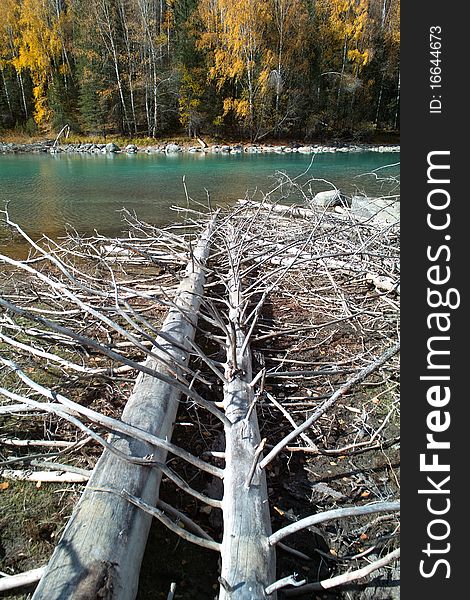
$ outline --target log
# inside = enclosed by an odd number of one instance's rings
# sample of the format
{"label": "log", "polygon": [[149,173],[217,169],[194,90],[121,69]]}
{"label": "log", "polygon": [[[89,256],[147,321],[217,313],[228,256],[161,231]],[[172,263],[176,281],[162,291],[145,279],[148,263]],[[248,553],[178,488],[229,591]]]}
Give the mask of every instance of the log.
{"label": "log", "polygon": [[318,217],[318,213],[313,210],[300,207],[296,205],[272,204],[264,202],[260,203],[252,200],[242,199],[238,199],[237,204],[257,210],[262,209],[267,211],[281,214],[281,216],[303,218],[310,219],[308,218]]}
{"label": "log", "polygon": [[89,476],[85,474],[67,472],[35,471],[15,470],[5,469],[0,472],[1,477],[5,479],[20,481],[42,482],[55,483],[83,483],[89,481]]}
{"label": "log", "polygon": [[58,440],[27,440],[14,438],[10,439],[3,437],[0,438],[0,443],[6,445],[10,446],[25,447],[48,447],[65,448],[69,448],[77,445],[79,442],[66,441]]}
{"label": "log", "polygon": [[[121,492],[124,488],[128,493],[154,506],[158,497],[161,475],[160,469],[132,464],[105,450],[97,463],[89,482],[48,564],[45,572],[33,596],[33,600],[82,600],[101,597],[116,600],[133,600],[137,593],[140,568],[151,523],[153,517],[117,494],[103,493],[95,488],[104,488]],[[215,222],[214,216],[198,242],[177,292],[174,303],[162,327],[166,339],[158,337],[157,344],[175,358],[175,370],[177,364],[189,361],[189,339],[193,339],[205,280],[204,265],[209,254],[210,239]],[[133,391],[122,414],[122,421],[164,439],[171,438],[181,392],[178,388],[140,371]],[[154,460],[165,463],[167,451],[134,438],[113,436],[110,443],[127,455],[144,457],[152,454]],[[146,362],[152,369],[169,375],[168,368],[150,356]],[[176,345],[168,344],[168,336],[177,341]],[[159,356],[163,351],[155,347],[152,351]],[[168,353],[162,357],[168,359]]]}
{"label": "log", "polygon": [[196,137],[197,141],[198,141],[202,148],[207,148],[208,146],[208,144],[200,137]]}
{"label": "log", "polygon": [[[264,589],[275,581],[275,550],[269,544],[271,525],[265,472],[257,467],[261,442],[256,411],[254,407],[254,390],[250,384],[252,380],[252,365],[250,348],[242,328],[241,317],[244,302],[238,278],[232,267],[229,275],[230,335],[227,339],[227,359],[225,375],[227,381],[224,385],[224,410],[231,424],[225,426],[226,446],[225,452],[224,493],[222,502],[224,531],[221,549],[221,571],[219,600],[260,600],[268,597]],[[232,248],[237,248],[238,242],[232,235],[230,242]],[[275,591],[268,598],[275,599]]]}

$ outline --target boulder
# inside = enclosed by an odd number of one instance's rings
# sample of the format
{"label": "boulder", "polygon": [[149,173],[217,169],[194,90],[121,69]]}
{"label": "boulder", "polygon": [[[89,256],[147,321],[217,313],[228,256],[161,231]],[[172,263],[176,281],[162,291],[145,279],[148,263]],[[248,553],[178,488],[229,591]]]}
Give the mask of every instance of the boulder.
{"label": "boulder", "polygon": [[177,153],[182,151],[181,146],[175,143],[170,143],[165,146],[165,151],[167,154],[170,153]]}
{"label": "boulder", "polygon": [[357,217],[362,220],[370,222],[377,225],[397,225],[400,221],[400,205],[399,201],[392,201],[388,199],[380,198],[371,198],[363,196],[354,196],[352,199],[351,212]]}
{"label": "boulder", "polygon": [[119,152],[120,150],[119,146],[116,144],[112,142],[106,144],[105,149],[106,152],[109,153]]}
{"label": "boulder", "polygon": [[137,146],[133,144],[130,144],[126,146],[125,151],[130,154],[138,152],[137,151]]}
{"label": "boulder", "polygon": [[338,190],[330,190],[317,193],[312,200],[312,204],[315,205],[330,208],[337,206],[346,207],[350,207],[352,203],[352,199],[348,197],[343,194]]}

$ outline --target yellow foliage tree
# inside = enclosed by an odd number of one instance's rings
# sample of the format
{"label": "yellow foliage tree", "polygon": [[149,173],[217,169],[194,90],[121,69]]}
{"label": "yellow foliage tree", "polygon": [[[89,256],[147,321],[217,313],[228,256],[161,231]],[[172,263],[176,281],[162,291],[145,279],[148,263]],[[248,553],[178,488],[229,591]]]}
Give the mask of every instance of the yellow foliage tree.
{"label": "yellow foliage tree", "polygon": [[47,103],[47,89],[53,78],[55,69],[65,68],[60,63],[62,44],[60,34],[60,25],[61,16],[56,13],[50,0],[22,0],[19,7],[19,16],[18,20],[19,30],[15,43],[18,49],[18,53],[12,61],[15,68],[19,73],[26,69],[29,73],[33,84],[33,97],[35,109],[34,118],[38,126],[46,126],[50,117],[50,110]]}
{"label": "yellow foliage tree", "polygon": [[369,63],[372,57],[371,49],[372,45],[369,11],[369,0],[318,0],[318,13],[321,33],[320,37],[325,41],[322,45],[324,71],[322,75],[329,75],[338,76],[337,99],[338,108],[342,90],[347,89],[354,93],[360,83],[358,77],[361,72]]}
{"label": "yellow foliage tree", "polygon": [[[15,62],[19,53],[17,45],[20,36],[18,23],[20,7],[19,0],[2,0],[0,3],[0,69],[8,103],[10,102],[4,71],[9,67],[15,68]],[[18,81],[22,94],[23,107],[26,117],[28,116],[27,105],[21,73],[18,73]]]}
{"label": "yellow foliage tree", "polygon": [[13,41],[16,34],[19,7],[18,0],[3,0],[0,3],[0,60],[3,67],[5,67],[9,61],[10,62],[13,57]]}
{"label": "yellow foliage tree", "polygon": [[329,29],[329,35],[339,43],[342,47],[343,59],[347,58],[355,67],[356,75],[369,62],[371,55],[368,46],[367,27],[369,23],[369,0],[319,0],[319,11],[325,15]]}
{"label": "yellow foliage tree", "polygon": [[224,100],[224,115],[231,111],[240,119],[245,122],[253,134],[257,112],[267,91],[267,85],[273,64],[273,55],[268,52],[266,44],[266,30],[272,18],[272,4],[266,0],[205,0],[201,0],[199,7],[199,14],[204,28],[199,40],[199,47],[210,51],[211,63],[209,78],[216,81],[219,91],[229,82],[234,93]]}
{"label": "yellow foliage tree", "polygon": [[301,76],[305,76],[309,69],[312,58],[309,51],[314,33],[305,0],[272,0],[273,21],[272,32],[272,51],[275,57],[274,61],[275,67],[271,74],[271,80],[275,95],[275,106],[277,117],[281,117],[279,112],[282,92],[287,92],[289,88],[289,80],[293,79],[292,75],[295,74],[297,79]]}

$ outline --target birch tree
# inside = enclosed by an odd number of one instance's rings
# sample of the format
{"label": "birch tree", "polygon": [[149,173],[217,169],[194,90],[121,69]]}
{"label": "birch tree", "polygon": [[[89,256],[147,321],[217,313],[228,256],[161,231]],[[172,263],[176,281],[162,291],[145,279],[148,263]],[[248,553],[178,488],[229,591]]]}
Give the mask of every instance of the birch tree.
{"label": "birch tree", "polygon": [[111,0],[94,0],[91,4],[96,21],[97,28],[107,52],[113,66],[122,111],[123,123],[123,129],[129,133],[129,117],[127,104],[125,96],[124,82],[121,70],[120,50],[118,46],[118,40],[116,36],[116,9]]}
{"label": "birch tree", "polygon": [[242,122],[253,137],[260,109],[267,92],[271,64],[267,53],[265,34],[272,17],[271,7],[266,0],[244,0],[234,3],[229,0],[202,0],[199,7],[201,19],[204,29],[200,39],[200,47],[210,50],[210,65],[208,77],[216,82],[218,91],[224,89],[232,91],[224,97],[224,117],[231,111]]}

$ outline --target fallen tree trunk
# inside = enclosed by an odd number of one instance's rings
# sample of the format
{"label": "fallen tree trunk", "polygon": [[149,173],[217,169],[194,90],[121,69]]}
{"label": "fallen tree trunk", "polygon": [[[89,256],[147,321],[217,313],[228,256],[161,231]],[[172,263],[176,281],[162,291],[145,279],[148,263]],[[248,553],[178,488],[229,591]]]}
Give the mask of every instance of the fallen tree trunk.
{"label": "fallen tree trunk", "polygon": [[[112,598],[116,600],[131,600],[136,597],[140,569],[152,516],[117,494],[104,494],[95,488],[122,490],[153,505],[158,497],[161,475],[160,469],[129,463],[106,450],[101,457],[33,596],[34,600],[87,600],[93,598]],[[159,336],[153,352],[167,363],[170,356],[174,358],[175,370],[179,373],[178,363],[187,363],[189,356],[189,339],[193,340],[205,278],[204,265],[209,254],[210,239],[215,220],[215,216],[201,237],[186,268],[186,273],[180,284],[174,303],[162,327],[163,338]],[[138,377],[132,394],[122,414],[122,421],[166,440],[171,438],[181,393],[178,387],[141,372]],[[113,436],[111,443],[114,447],[129,456],[142,457],[152,456],[155,461],[165,463],[166,451],[130,437]],[[152,369],[168,376],[169,370],[163,362],[149,357],[145,363]],[[169,336],[175,343],[168,343]]]}
{"label": "fallen tree trunk", "polygon": [[198,141],[202,148],[208,148],[208,144],[200,137],[196,137],[197,141]]}
{"label": "fallen tree trunk", "polygon": [[258,210],[262,209],[270,212],[279,213],[283,216],[289,217],[308,218],[316,217],[317,213],[311,209],[303,208],[297,205],[271,204],[264,202],[260,203],[252,200],[243,199],[239,199],[238,204],[242,206]]}
{"label": "fallen tree trunk", "polygon": [[35,471],[15,470],[5,469],[0,472],[1,477],[5,479],[20,481],[42,482],[55,483],[83,483],[89,481],[89,476],[85,474],[44,471]]}
{"label": "fallen tree trunk", "polygon": [[[224,531],[221,549],[222,558],[219,600],[260,600],[268,596],[264,589],[275,580],[275,550],[269,544],[271,525],[265,472],[256,467],[263,445],[260,438],[252,380],[252,369],[250,348],[242,327],[242,315],[244,304],[240,281],[232,257],[229,275],[229,335],[227,342],[226,382],[224,386],[224,408],[231,425],[225,427],[226,444],[225,457],[223,509]],[[232,250],[238,246],[238,240],[234,237],[228,240]],[[275,599],[277,594],[273,593],[269,597]]]}

